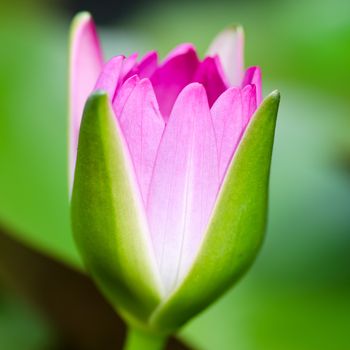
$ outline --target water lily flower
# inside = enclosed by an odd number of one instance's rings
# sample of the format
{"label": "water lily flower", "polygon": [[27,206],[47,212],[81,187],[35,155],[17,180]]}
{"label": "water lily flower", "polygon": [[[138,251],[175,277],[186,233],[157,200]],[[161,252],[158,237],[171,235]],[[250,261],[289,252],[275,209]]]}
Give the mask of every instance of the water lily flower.
{"label": "water lily flower", "polygon": [[87,269],[107,299],[132,327],[153,333],[166,334],[173,332],[216,299],[234,283],[250,266],[261,244],[265,229],[269,172],[279,94],[275,91],[262,101],[261,74],[258,66],[243,70],[243,30],[239,27],[227,29],[214,40],[204,59],[200,59],[193,44],[183,44],[172,50],[164,60],[159,61],[157,51],[151,51],[139,60],[136,54],[126,57],[119,55],[105,62],[90,14],[82,13],[74,19],[71,42],[70,83],[70,176],[72,223],[75,238]]}

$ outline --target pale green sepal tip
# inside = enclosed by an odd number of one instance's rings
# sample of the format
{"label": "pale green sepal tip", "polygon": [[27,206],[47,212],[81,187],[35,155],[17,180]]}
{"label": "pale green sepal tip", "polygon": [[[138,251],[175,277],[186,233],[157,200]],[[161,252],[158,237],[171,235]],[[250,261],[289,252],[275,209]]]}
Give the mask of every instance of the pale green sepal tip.
{"label": "pale green sepal tip", "polygon": [[262,103],[252,119],[231,163],[215,207],[206,235],[199,253],[189,273],[181,284],[168,299],[160,305],[152,316],[150,322],[153,327],[168,332],[174,331],[199,312],[205,308],[236,282],[252,263],[262,243],[266,224],[269,175],[276,120],[280,96],[277,91],[269,95]]}
{"label": "pale green sepal tip", "polygon": [[149,249],[143,216],[138,195],[138,190],[132,180],[130,168],[130,161],[127,155],[124,142],[106,93],[102,91],[97,91],[91,95],[86,104],[80,129],[77,159],[72,196],[71,209],[72,225],[75,239],[87,269],[91,274],[105,296],[115,308],[141,324],[146,324],[149,317],[161,300],[161,294],[153,260]]}

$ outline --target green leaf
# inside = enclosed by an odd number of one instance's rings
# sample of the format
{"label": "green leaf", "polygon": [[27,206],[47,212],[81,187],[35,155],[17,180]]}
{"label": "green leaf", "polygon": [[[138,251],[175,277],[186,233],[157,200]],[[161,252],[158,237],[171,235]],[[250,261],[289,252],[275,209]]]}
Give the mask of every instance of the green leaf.
{"label": "green leaf", "polygon": [[233,284],[247,269],[253,261],[261,245],[266,225],[268,188],[271,157],[276,119],[279,102],[279,92],[274,92],[265,99],[253,118],[232,161],[213,213],[204,242],[193,266],[183,282],[165,302],[161,304],[152,316],[151,321],[152,326],[168,332],[175,330],[215,300]]}
{"label": "green leaf", "polygon": [[80,133],[71,207],[73,232],[79,249],[87,268],[106,297],[129,321],[144,323],[160,301],[160,289],[156,269],[151,250],[145,217],[136,183],[132,174],[130,160],[122,137],[109,103],[107,95],[103,92],[95,92],[89,99],[85,107]]}

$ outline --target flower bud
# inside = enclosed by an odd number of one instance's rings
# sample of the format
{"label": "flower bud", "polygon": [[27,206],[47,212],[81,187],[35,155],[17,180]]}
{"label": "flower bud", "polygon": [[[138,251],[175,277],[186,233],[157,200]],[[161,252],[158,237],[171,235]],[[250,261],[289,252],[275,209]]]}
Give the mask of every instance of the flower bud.
{"label": "flower bud", "polygon": [[[246,271],[253,261],[260,247],[265,231],[269,174],[279,94],[274,92],[261,102],[261,74],[259,68],[253,67],[243,72],[243,33],[240,27],[227,30],[216,38],[203,61],[198,58],[195,48],[189,44],[179,45],[159,64],[156,52],[151,52],[138,62],[136,54],[129,57],[117,56],[104,64],[93,24],[89,16],[85,14],[77,18],[72,41],[71,78],[71,136],[70,147],[72,184],[71,213],[74,236],[87,269],[105,296],[118,312],[132,325],[156,332],[165,333],[173,332],[219,297]],[[83,114],[82,104],[88,97]]]}

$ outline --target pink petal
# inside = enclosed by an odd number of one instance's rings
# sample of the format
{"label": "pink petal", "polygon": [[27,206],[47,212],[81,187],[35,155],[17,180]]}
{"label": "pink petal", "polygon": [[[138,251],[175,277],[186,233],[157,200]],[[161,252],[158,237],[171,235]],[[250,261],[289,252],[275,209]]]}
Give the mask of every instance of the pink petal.
{"label": "pink petal", "polygon": [[220,61],[217,56],[215,57],[206,57],[203,62],[200,63],[194,78],[193,81],[203,84],[206,90],[210,107],[215,101],[228,87],[227,83],[225,82],[225,78],[222,74]]}
{"label": "pink petal", "polygon": [[218,167],[216,141],[205,90],[203,86],[197,83],[193,83],[186,87],[180,94],[176,101],[160,144],[152,178],[148,200],[147,213],[156,256],[165,290],[168,292],[185,276],[197,253],[203,237],[216,197],[218,189]]}
{"label": "pink petal", "polygon": [[186,44],[184,44],[172,51],[164,62],[155,72],[152,76],[151,79],[156,94],[160,109],[164,119],[167,121],[175,101],[178,95],[184,87],[193,81],[194,75],[197,69],[199,62],[196,52],[193,46]]}
{"label": "pink petal", "polygon": [[257,99],[256,86],[254,85],[247,85],[241,90],[242,92],[242,98],[243,114],[243,118],[245,122],[245,125],[247,125],[257,108]]}
{"label": "pink petal", "polygon": [[[129,80],[128,86],[123,86],[121,93],[125,94],[130,93],[122,107],[121,112],[117,111],[117,116],[120,112],[119,123],[128,146],[143,200],[146,201],[156,156],[160,141],[164,128],[164,122],[159,110],[156,98],[151,84],[148,79],[143,79],[138,82],[136,78]],[[115,107],[118,111],[119,106],[115,102]],[[132,90],[132,84],[136,83]]]}
{"label": "pink petal", "polygon": [[131,73],[130,72],[131,75],[136,74],[141,78],[150,78],[153,73],[154,73],[158,66],[158,55],[156,51],[152,51],[148,53],[147,53],[138,64],[139,65],[135,66]]}
{"label": "pink petal", "polygon": [[218,55],[224,70],[225,74],[232,85],[236,86],[240,86],[241,84],[244,72],[244,33],[242,27],[241,26],[230,28],[218,34],[218,35],[213,41],[208,50],[207,55],[211,56]]}
{"label": "pink petal", "polygon": [[74,19],[72,30],[70,44],[70,115],[69,126],[70,130],[69,141],[69,182],[71,191],[74,176],[79,130],[84,106],[87,99],[94,87],[97,79],[101,71],[103,63],[102,52],[97,35],[94,23],[91,17],[88,13],[81,13]]}
{"label": "pink petal", "polygon": [[118,83],[120,79],[124,59],[123,55],[114,57],[105,64],[95,86],[95,90],[103,90],[108,93],[111,100],[112,101],[114,97]]}
{"label": "pink petal", "polygon": [[244,78],[242,83],[242,87],[247,86],[245,85],[251,84],[256,86],[256,100],[258,107],[262,101],[262,78],[261,71],[260,67],[251,67],[246,70]]}
{"label": "pink petal", "polygon": [[113,107],[115,114],[116,115],[119,120],[121,116],[125,105],[127,100],[136,86],[137,84],[140,80],[138,76],[137,75],[133,75],[133,76],[127,79],[120,88],[115,96],[115,98],[113,101]]}
{"label": "pink petal", "polygon": [[191,51],[196,51],[195,47],[190,43],[184,43],[180,44],[170,51],[164,60],[163,64],[171,60],[175,57],[177,56],[186,54]]}
{"label": "pink petal", "polygon": [[217,144],[219,164],[219,171],[220,181],[222,182],[227,170],[229,164],[236,149],[242,134],[246,125],[246,122],[243,116],[241,92],[239,88],[230,88],[220,96],[211,109],[211,113],[213,121]]}
{"label": "pink petal", "polygon": [[124,80],[128,78],[132,75],[134,75],[132,72],[135,67],[136,67],[138,54],[136,53],[134,53],[128,57],[124,59],[121,75],[121,79],[125,79]]}

